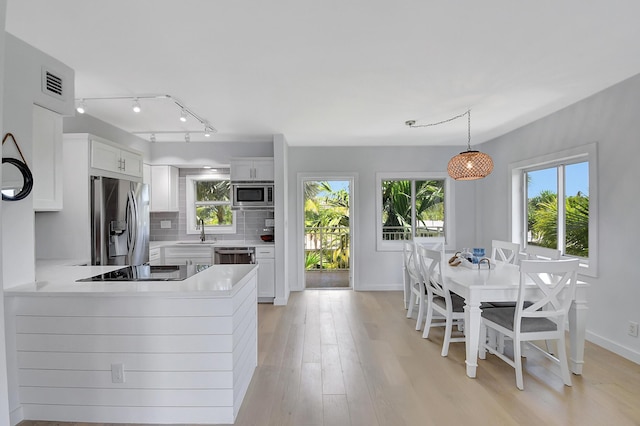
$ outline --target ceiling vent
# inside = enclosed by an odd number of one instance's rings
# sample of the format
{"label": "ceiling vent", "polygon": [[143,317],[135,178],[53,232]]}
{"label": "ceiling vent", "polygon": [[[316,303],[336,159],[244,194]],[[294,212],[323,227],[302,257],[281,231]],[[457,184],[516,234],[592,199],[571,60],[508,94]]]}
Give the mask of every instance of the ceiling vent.
{"label": "ceiling vent", "polygon": [[66,100],[66,94],[64,88],[64,82],[63,78],[53,72],[45,67],[42,67],[42,92],[60,100]]}

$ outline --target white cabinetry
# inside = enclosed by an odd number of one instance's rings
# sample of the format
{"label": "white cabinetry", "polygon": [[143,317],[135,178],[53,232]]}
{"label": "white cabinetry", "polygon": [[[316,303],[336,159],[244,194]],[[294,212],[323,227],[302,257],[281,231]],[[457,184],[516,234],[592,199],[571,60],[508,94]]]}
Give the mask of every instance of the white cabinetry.
{"label": "white cabinetry", "polygon": [[157,247],[149,250],[149,264],[152,265],[163,265],[161,253],[161,248]]}
{"label": "white cabinetry", "polygon": [[55,211],[63,209],[63,139],[62,118],[60,114],[34,104],[33,109],[33,132],[32,136],[33,144],[32,172],[34,180],[33,193],[33,206],[35,211]]}
{"label": "white cabinetry", "polygon": [[141,153],[123,148],[107,142],[91,139],[91,161],[90,163],[92,168],[123,175],[141,178],[143,175],[143,158]]}
{"label": "white cabinetry", "polygon": [[273,158],[257,157],[259,158],[235,158],[231,160],[230,169],[230,177],[231,181],[274,181],[274,163]]}
{"label": "white cabinetry", "polygon": [[190,244],[185,246],[177,245],[166,246],[162,248],[162,264],[167,265],[178,265],[209,264],[213,264],[213,250],[211,246],[197,247],[199,246]]}
{"label": "white cabinetry", "polygon": [[179,171],[177,167],[171,166],[150,166],[150,211],[154,212],[175,211],[179,211],[179,197],[178,193],[179,183]]}
{"label": "white cabinetry", "polygon": [[264,301],[273,302],[273,298],[275,297],[275,248],[271,246],[267,247],[256,246],[255,251],[256,262],[259,266],[258,271],[258,297],[259,301]]}

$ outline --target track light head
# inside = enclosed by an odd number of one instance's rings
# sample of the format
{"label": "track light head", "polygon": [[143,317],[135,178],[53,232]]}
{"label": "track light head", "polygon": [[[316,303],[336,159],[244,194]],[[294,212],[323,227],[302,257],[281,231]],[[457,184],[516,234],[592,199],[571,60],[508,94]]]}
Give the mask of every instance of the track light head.
{"label": "track light head", "polygon": [[179,118],[181,122],[186,122],[187,120],[187,111],[183,108],[180,115],[180,118]]}
{"label": "track light head", "polygon": [[141,111],[141,107],[138,98],[135,98],[133,102],[132,109],[134,113],[140,113]]}
{"label": "track light head", "polygon": [[155,143],[156,141],[156,137],[155,133],[152,133],[150,136],[150,142]]}
{"label": "track light head", "polygon": [[204,136],[208,138],[209,137],[211,136],[211,128],[209,126],[205,126],[204,131]]}
{"label": "track light head", "polygon": [[189,143],[190,141],[190,135],[189,133],[185,133],[185,142]]}
{"label": "track light head", "polygon": [[80,114],[84,114],[86,111],[86,107],[84,99],[81,99],[76,108],[76,111]]}

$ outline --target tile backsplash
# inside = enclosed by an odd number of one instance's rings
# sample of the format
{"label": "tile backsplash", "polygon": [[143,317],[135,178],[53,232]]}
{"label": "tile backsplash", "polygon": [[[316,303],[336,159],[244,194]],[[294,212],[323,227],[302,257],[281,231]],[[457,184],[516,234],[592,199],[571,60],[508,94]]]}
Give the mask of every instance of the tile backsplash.
{"label": "tile backsplash", "polygon": [[[199,234],[186,234],[186,179],[181,171],[179,181],[179,212],[154,212],[150,213],[150,241],[199,240]],[[265,220],[274,217],[273,211],[238,211],[236,214],[236,234],[207,234],[207,238],[210,239],[214,237],[218,240],[246,240],[248,241],[259,240],[265,226]]]}

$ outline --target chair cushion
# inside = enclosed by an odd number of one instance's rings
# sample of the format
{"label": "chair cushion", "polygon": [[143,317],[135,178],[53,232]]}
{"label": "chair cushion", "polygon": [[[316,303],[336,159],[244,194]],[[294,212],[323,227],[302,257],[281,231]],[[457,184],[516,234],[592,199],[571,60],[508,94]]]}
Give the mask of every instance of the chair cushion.
{"label": "chair cushion", "polygon": [[[511,308],[515,307],[516,303],[517,302],[485,302],[481,304],[481,309],[482,307],[487,308],[502,308],[511,307]],[[531,306],[533,303],[529,301],[525,301],[524,306],[525,308]]]}
{"label": "chair cushion", "polygon": [[[464,312],[464,308],[465,302],[464,298],[454,293],[450,293],[452,304],[453,312]],[[433,302],[439,306],[446,309],[446,305],[445,300],[443,297],[438,296],[433,299]]]}
{"label": "chair cushion", "polygon": [[[509,330],[513,330],[514,324],[515,308],[509,307],[504,308],[493,308],[482,311],[481,316],[486,319],[495,323]],[[556,323],[546,318],[523,318],[522,321],[521,331],[525,333],[530,332],[553,331],[557,329]]]}

